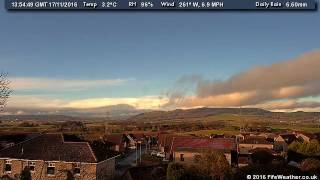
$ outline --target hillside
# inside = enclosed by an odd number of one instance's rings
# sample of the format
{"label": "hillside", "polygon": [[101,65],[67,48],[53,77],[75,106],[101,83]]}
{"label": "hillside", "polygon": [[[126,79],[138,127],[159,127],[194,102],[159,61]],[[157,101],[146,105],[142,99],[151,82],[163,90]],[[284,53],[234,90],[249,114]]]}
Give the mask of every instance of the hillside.
{"label": "hillside", "polygon": [[6,108],[1,118],[1,112],[0,115],[0,120],[6,120],[19,119],[23,120],[30,119],[40,119],[45,118],[42,120],[47,120],[49,117],[49,120],[53,120],[61,118],[62,120],[67,119],[65,120],[72,119],[70,120],[81,119],[88,119],[97,118],[102,119],[100,118],[107,119],[105,118],[112,119],[125,119],[132,116],[145,112],[150,111],[145,109],[141,110],[129,105],[123,104],[114,105],[94,108],[83,108],[79,109],[71,108],[44,108],[40,109],[24,108]]}
{"label": "hillside", "polygon": [[183,119],[200,118],[222,114],[235,114],[250,115],[263,116],[267,116],[272,114],[272,112],[263,109],[255,108],[202,108],[198,108],[196,109],[187,109],[185,110],[179,109],[171,111],[155,111],[142,113],[138,115],[128,118],[128,121],[139,121],[141,122],[151,120],[153,121],[162,120]]}

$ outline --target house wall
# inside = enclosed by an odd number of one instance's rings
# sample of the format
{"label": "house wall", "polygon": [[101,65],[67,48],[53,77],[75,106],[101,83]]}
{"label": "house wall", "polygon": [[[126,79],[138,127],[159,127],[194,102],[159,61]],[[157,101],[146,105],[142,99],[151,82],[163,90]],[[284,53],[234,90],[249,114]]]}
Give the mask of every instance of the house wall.
{"label": "house wall", "polygon": [[[196,152],[181,151],[177,151],[175,152],[174,153],[174,161],[177,162],[183,162],[190,163],[194,163],[194,160],[195,156],[201,154]],[[184,154],[183,157],[184,157],[184,161],[181,161],[180,158],[180,154]]]}
{"label": "house wall", "polygon": [[97,176],[97,180],[100,180],[113,179],[115,174],[115,158],[111,158],[97,164],[96,172]]}
{"label": "house wall", "polygon": [[114,150],[118,152],[120,151],[120,149],[119,145],[115,145],[115,146]]}
{"label": "house wall", "polygon": [[165,147],[163,146],[159,146],[160,152],[165,152]]}
{"label": "house wall", "polygon": [[264,148],[273,149],[273,144],[239,144],[239,148],[241,149],[242,148],[251,149],[260,148]]}
{"label": "house wall", "polygon": [[275,150],[280,151],[287,151],[288,147],[288,145],[285,141],[281,136],[277,136],[279,137],[275,138],[274,147]]}
{"label": "house wall", "polygon": [[280,141],[276,141],[274,144],[274,150],[279,151],[287,151],[288,147],[287,143],[283,141],[284,142]]}
{"label": "house wall", "polygon": [[239,141],[244,140],[245,137],[244,136],[240,134],[241,135],[236,135],[236,140]]}
{"label": "house wall", "polygon": [[229,164],[231,165],[231,153],[224,153],[225,156]]}
{"label": "house wall", "polygon": [[[35,162],[35,171],[31,173],[32,179],[51,180],[65,180],[67,176],[67,172],[69,171],[73,173],[73,167],[74,167],[73,163],[65,162],[55,162],[55,174],[53,175],[48,175],[47,172],[47,162],[40,160],[36,161]],[[74,175],[74,179],[77,180],[95,180],[96,178],[96,164],[94,163],[88,164],[90,163],[81,163],[80,166],[80,175]],[[11,173],[7,174],[4,170],[5,165],[5,161],[4,159],[0,159],[0,177],[4,175],[9,175],[10,177],[14,177],[20,174],[24,167],[28,165],[28,160],[12,160],[12,169]]]}

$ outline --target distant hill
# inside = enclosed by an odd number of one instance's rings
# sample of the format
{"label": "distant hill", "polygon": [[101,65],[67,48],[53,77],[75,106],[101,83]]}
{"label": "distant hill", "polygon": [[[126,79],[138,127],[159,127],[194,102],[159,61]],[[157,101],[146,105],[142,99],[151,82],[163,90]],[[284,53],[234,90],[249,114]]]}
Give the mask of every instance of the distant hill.
{"label": "distant hill", "polygon": [[48,121],[74,121],[85,120],[83,119],[78,117],[74,117],[61,115],[2,115],[4,116],[0,116],[0,121],[23,121],[28,120],[41,121],[39,120]]}
{"label": "distant hill", "polygon": [[114,105],[95,108],[84,108],[80,109],[70,108],[44,108],[40,109],[24,108],[6,108],[4,113],[0,116],[0,120],[11,120],[15,119],[20,120],[41,120],[39,119],[48,120],[57,120],[61,119],[61,121],[74,120],[89,119],[93,118],[108,119],[124,119],[141,113],[151,111],[146,109],[137,109],[132,106],[124,104],[120,104],[118,105]]}
{"label": "distant hill", "polygon": [[150,120],[154,121],[161,120],[182,119],[201,118],[202,118],[215,115],[224,114],[233,114],[252,115],[263,116],[267,116],[272,114],[272,112],[263,109],[255,108],[202,108],[197,108],[195,109],[179,109],[171,111],[155,111],[142,113],[138,115],[134,116],[131,117],[126,120],[131,121],[146,121]]}
{"label": "distant hill", "polygon": [[94,120],[122,120],[136,122],[146,122],[168,120],[189,120],[209,117],[222,114],[237,115],[241,114],[247,116],[256,117],[256,119],[264,118],[265,119],[292,120],[292,121],[299,120],[320,120],[320,112],[303,112],[301,111],[288,113],[278,112],[272,112],[267,110],[256,108],[206,108],[184,109],[178,109],[170,111],[153,111],[146,109],[137,109],[130,105],[120,104],[121,105],[108,106],[96,108],[78,109],[67,108],[61,109],[6,109],[6,114],[0,115],[0,120],[36,120],[59,121],[71,121]]}

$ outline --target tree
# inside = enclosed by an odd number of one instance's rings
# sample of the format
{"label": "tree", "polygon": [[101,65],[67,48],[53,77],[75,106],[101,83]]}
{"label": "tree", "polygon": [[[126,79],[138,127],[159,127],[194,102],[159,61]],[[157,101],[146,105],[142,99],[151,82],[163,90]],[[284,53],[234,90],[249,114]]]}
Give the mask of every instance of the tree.
{"label": "tree", "polygon": [[198,156],[197,157],[195,160],[195,166],[197,167],[201,174],[211,177],[213,179],[226,179],[226,175],[231,173],[230,172],[231,168],[226,158],[223,153],[216,151],[212,150],[208,150]]}
{"label": "tree", "polygon": [[27,166],[21,171],[20,178],[20,180],[31,180],[32,179],[31,176],[30,168]]}
{"label": "tree", "polygon": [[310,172],[312,174],[318,174],[319,176],[320,172],[320,160],[311,158],[307,158],[309,159],[305,159],[302,163],[301,162],[300,169],[305,172]]}
{"label": "tree", "polygon": [[315,139],[308,142],[294,142],[289,145],[288,148],[291,151],[299,153],[303,155],[310,156],[319,156],[320,154],[320,143],[316,140]]}
{"label": "tree", "polygon": [[300,147],[301,142],[297,141],[292,142],[288,147],[288,151],[289,150],[296,152],[297,152]]}
{"label": "tree", "polygon": [[209,174],[204,174],[201,169],[197,166],[188,164],[172,163],[171,162],[168,166],[167,171],[167,180],[210,180],[214,179],[216,180],[218,178],[214,178],[208,175]]}
{"label": "tree", "polygon": [[2,111],[6,105],[7,103],[7,101],[12,91],[11,90],[9,86],[10,82],[7,78],[8,75],[9,74],[1,72],[3,73],[0,73],[0,111]]}
{"label": "tree", "polygon": [[180,180],[183,175],[186,171],[185,167],[181,164],[177,163],[170,163],[167,168],[167,180]]}
{"label": "tree", "polygon": [[164,179],[164,178],[166,175],[166,173],[163,167],[158,167],[154,168],[151,172],[151,177],[154,179],[152,180],[157,180]]}
{"label": "tree", "polygon": [[266,164],[271,163],[274,158],[272,154],[268,151],[263,149],[262,150],[258,150],[252,153],[251,155],[252,163],[255,164]]}

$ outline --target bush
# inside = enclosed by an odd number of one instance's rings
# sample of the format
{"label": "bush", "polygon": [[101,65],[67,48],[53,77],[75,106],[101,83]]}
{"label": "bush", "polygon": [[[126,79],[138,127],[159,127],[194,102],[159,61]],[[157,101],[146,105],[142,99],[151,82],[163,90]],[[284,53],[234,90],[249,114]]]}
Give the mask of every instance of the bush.
{"label": "bush", "polygon": [[159,180],[164,179],[164,178],[166,175],[165,169],[162,167],[157,167],[153,169],[151,173],[151,175],[153,179],[154,180]]}
{"label": "bush", "polygon": [[72,172],[70,171],[68,171],[66,172],[67,176],[66,180],[74,180],[74,176]]}
{"label": "bush", "polygon": [[230,179],[231,175],[231,169],[229,164],[224,154],[216,151],[210,150],[208,150],[195,157],[195,163],[192,165],[187,166],[186,164],[172,163],[169,164],[167,171],[167,180],[186,180],[190,179],[195,180],[202,180],[217,179],[215,180],[224,179]]}
{"label": "bush", "polygon": [[226,179],[225,175],[228,174],[231,169],[231,168],[226,158],[223,153],[217,152],[219,151],[208,150],[198,156],[197,157],[195,160],[195,166],[199,171],[203,175],[211,177],[213,179]]}
{"label": "bush", "polygon": [[32,179],[31,176],[30,168],[27,166],[21,171],[20,178],[20,180],[31,180]]}
{"label": "bush", "polygon": [[171,163],[168,165],[167,172],[167,180],[180,180],[183,175],[186,171],[184,166],[182,164],[176,163]]}
{"label": "bush", "polygon": [[39,125],[35,123],[23,122],[19,124],[19,127],[38,127]]}
{"label": "bush", "polygon": [[300,169],[305,172],[309,172],[311,174],[317,174],[319,177],[320,173],[320,160],[315,159],[311,158],[307,158],[309,159],[305,159],[302,163],[301,162]]}
{"label": "bush", "polygon": [[214,179],[209,176],[205,174],[196,166],[189,166],[177,163],[170,163],[167,170],[167,180],[209,180]]}

